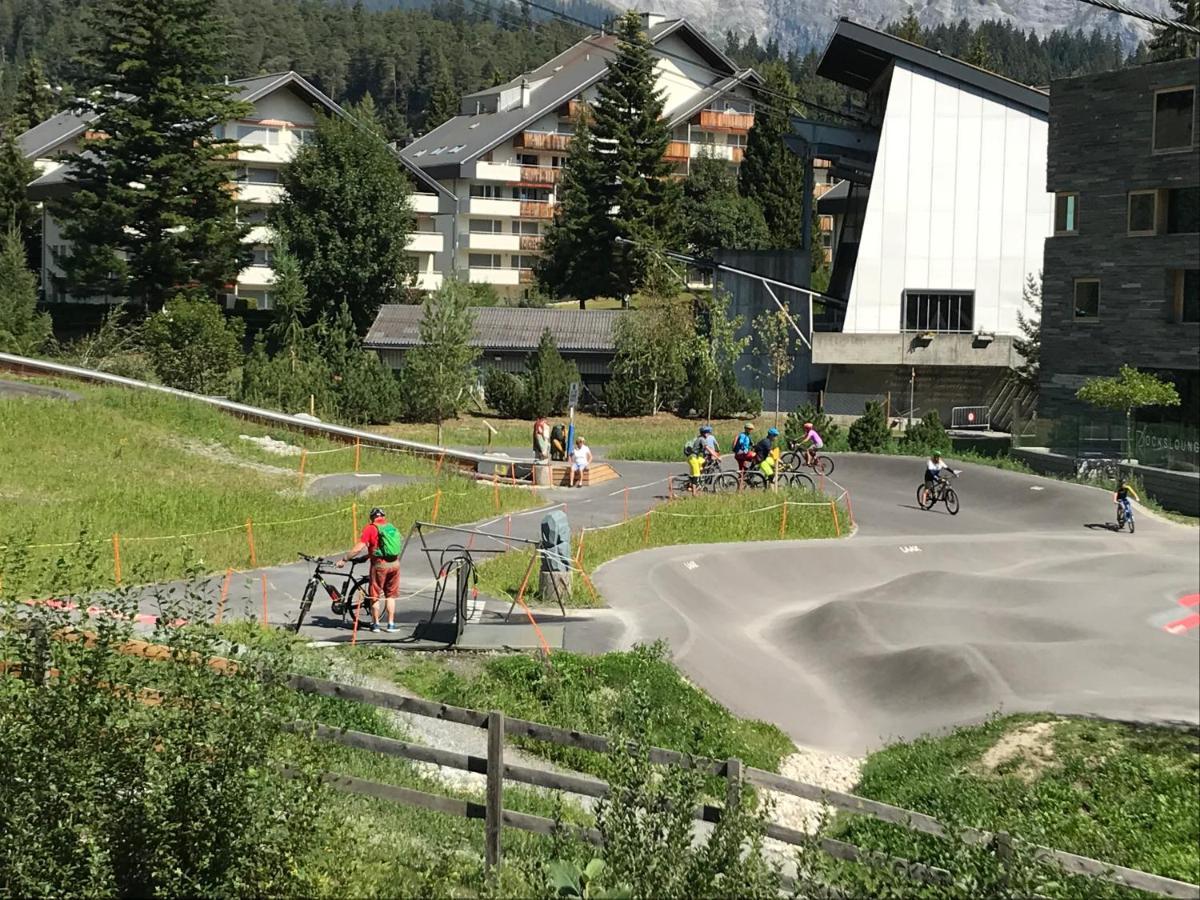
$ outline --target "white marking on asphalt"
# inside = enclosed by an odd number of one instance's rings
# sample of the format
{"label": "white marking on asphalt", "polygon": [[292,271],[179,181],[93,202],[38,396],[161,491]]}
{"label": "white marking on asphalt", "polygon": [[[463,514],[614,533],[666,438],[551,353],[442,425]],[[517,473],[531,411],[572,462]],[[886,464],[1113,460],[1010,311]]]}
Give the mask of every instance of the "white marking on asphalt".
{"label": "white marking on asphalt", "polygon": [[1045,488],[1042,486],[1035,486],[1037,485],[1029,487],[1031,491],[1043,491]]}
{"label": "white marking on asphalt", "polygon": [[690,560],[684,563],[684,567],[689,571],[694,570],[698,568],[698,563],[692,560]]}
{"label": "white marking on asphalt", "polygon": [[899,547],[900,551],[907,554],[910,553],[921,552],[921,547],[914,545],[908,545]]}

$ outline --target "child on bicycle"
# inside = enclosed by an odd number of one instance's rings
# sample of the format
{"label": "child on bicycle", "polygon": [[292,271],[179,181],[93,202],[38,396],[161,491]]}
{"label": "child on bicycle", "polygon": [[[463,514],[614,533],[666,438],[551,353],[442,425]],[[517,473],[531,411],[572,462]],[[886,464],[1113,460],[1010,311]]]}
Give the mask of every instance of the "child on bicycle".
{"label": "child on bicycle", "polygon": [[949,467],[943,460],[940,454],[934,453],[927,461],[924,479],[926,487],[931,489],[936,484],[942,481],[941,472],[947,470],[957,476],[959,472]]}
{"label": "child on bicycle", "polygon": [[766,437],[759,441],[754,450],[755,459],[757,460],[759,468],[769,481],[774,477],[776,464],[779,454],[775,444],[780,432],[772,426],[767,432]]}
{"label": "child on bicycle", "polygon": [[823,448],[823,440],[810,421],[803,424],[804,434],[800,442],[804,451],[806,464],[815,468],[817,463],[817,451]]}
{"label": "child on bicycle", "polygon": [[1123,509],[1126,519],[1132,518],[1132,509],[1129,498],[1130,495],[1140,503],[1140,498],[1134,490],[1125,479],[1121,479],[1114,495],[1114,502]]}

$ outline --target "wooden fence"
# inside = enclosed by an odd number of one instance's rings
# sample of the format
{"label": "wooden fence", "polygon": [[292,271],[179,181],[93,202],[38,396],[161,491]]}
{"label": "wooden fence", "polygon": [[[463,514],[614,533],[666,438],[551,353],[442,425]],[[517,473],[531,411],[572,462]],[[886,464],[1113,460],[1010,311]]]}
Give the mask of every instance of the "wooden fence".
{"label": "wooden fence", "polygon": [[[285,682],[296,691],[367,704],[376,707],[488,730],[486,758],[318,724],[294,723],[294,730],[312,733],[316,739],[486,776],[485,804],[334,774],[326,774],[323,779],[335,789],[485,822],[485,862],[494,867],[501,860],[503,827],[544,834],[566,827],[588,843],[603,844],[597,829],[563,826],[552,819],[503,809],[502,790],[505,781],[597,798],[604,797],[609,787],[604,781],[578,773],[554,773],[504,762],[505,737],[531,739],[605,754],[621,748],[607,737],[509,717],[498,711],[484,712],[308,676],[292,675]],[[744,784],[783,793],[936,837],[987,847],[1003,858],[1018,847],[1069,874],[1087,876],[1161,896],[1177,898],[1200,898],[1200,886],[1025,842],[1001,832],[949,829],[933,817],[857,796],[791,780],[764,770],[745,766],[737,759],[715,760],[652,747],[647,753],[652,763],[688,768],[727,780],[725,808],[736,802]],[[766,827],[766,836],[790,845],[813,844],[834,858],[891,870],[914,880],[933,884],[948,883],[953,877],[947,870],[890,856],[829,838],[814,839],[805,833],[773,823]],[[704,805],[694,811],[694,819],[712,823],[719,821],[723,807]]]}

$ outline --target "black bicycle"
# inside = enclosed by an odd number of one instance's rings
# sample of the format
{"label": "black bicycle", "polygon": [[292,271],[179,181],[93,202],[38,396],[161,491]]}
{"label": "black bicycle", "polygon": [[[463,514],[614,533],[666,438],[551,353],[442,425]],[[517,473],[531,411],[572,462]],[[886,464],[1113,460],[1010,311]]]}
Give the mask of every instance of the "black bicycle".
{"label": "black bicycle", "polygon": [[[922,509],[929,510],[939,501],[944,503],[947,511],[951,515],[956,515],[959,511],[960,505],[957,493],[950,487],[943,477],[931,487],[925,481],[917,488],[917,502]],[[957,478],[959,473],[952,470],[944,470],[952,473]]]}
{"label": "black bicycle", "polygon": [[[705,461],[696,485],[698,491],[713,493],[729,491],[736,491],[738,487],[738,474],[731,472],[722,472],[720,461],[709,458]],[[672,475],[672,493],[679,494],[689,491],[692,483],[690,474]]]}
{"label": "black bicycle", "polygon": [[781,487],[788,487],[800,489],[815,490],[815,485],[811,478],[804,473],[797,471],[782,456],[776,464],[773,474],[769,477],[761,470],[761,465],[753,461],[744,472],[742,476],[743,483],[746,489],[769,489],[773,484],[777,484]]}
{"label": "black bicycle", "polygon": [[[367,626],[372,622],[369,576],[354,576],[355,566],[367,561],[367,556],[349,560],[349,568],[343,569],[334,568],[332,560],[299,553],[300,558],[315,566],[306,585],[301,599],[299,613],[294,629],[297,634],[310,610],[317,593],[318,587],[323,588],[330,600],[333,614],[340,617],[343,625],[353,626],[356,614],[361,617],[360,625]],[[332,576],[334,583],[326,580],[325,576]]]}
{"label": "black bicycle", "polygon": [[831,475],[834,469],[834,463],[829,456],[822,454],[814,454],[815,463],[810,463],[806,450],[801,446],[803,442],[789,439],[788,444],[789,450],[782,454],[781,459],[790,470],[797,470],[803,467],[812,468],[818,475],[827,476]]}

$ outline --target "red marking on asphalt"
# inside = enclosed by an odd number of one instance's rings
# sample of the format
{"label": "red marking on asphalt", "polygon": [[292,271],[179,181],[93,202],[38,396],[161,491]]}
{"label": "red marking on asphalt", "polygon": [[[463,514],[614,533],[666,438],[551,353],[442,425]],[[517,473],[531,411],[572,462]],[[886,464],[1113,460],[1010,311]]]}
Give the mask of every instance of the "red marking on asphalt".
{"label": "red marking on asphalt", "polygon": [[1183,606],[1188,607],[1193,607],[1200,606],[1200,593],[1187,595],[1179,599],[1178,603]]}
{"label": "red marking on asphalt", "polygon": [[[85,611],[88,616],[92,618],[103,616],[119,619],[129,619],[138,624],[155,625],[159,621],[157,616],[146,614],[136,614],[132,617],[128,617],[118,611],[92,605],[87,607]],[[82,609],[75,601],[65,601],[54,599],[45,600],[30,600],[25,602],[29,605],[37,605],[70,612]],[[174,626],[181,626],[188,623],[183,619],[178,619],[169,623]]]}
{"label": "red marking on asphalt", "polygon": [[[1200,625],[1200,613],[1193,613],[1181,619],[1165,624],[1164,630],[1172,634],[1180,634]],[[1190,594],[1179,598],[1178,603],[1185,608],[1200,607],[1200,594]]]}

